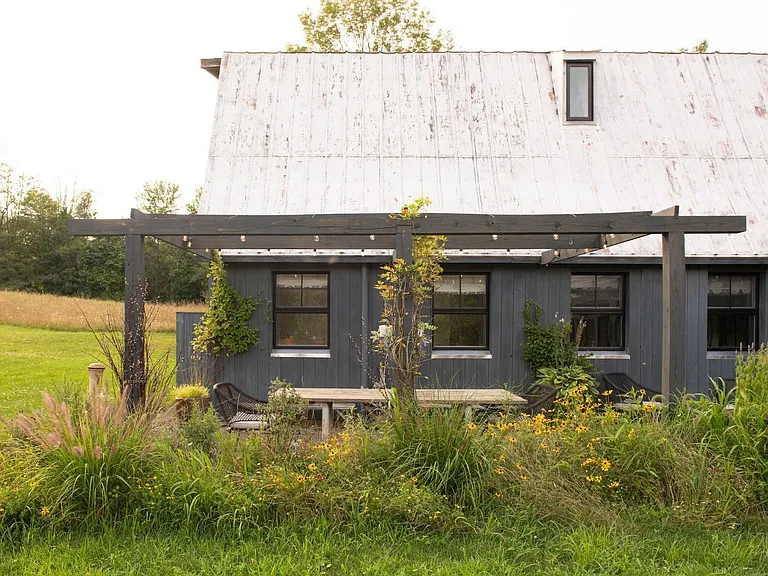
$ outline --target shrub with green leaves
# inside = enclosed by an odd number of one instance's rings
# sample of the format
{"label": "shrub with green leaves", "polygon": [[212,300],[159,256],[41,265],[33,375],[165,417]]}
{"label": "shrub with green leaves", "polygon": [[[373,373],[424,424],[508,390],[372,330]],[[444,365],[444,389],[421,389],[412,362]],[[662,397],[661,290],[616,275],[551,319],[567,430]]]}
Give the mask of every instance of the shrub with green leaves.
{"label": "shrub with green leaves", "polygon": [[211,282],[211,292],[208,304],[208,309],[194,329],[192,344],[194,351],[216,355],[221,354],[232,355],[245,352],[260,342],[259,330],[249,326],[250,319],[260,302],[252,297],[245,297],[238,294],[234,287],[227,282],[225,266],[218,251],[214,253],[207,279]]}
{"label": "shrub with green leaves", "polygon": [[578,365],[588,374],[594,374],[594,367],[588,357],[578,354],[578,334],[575,342],[571,340],[572,325],[563,318],[548,325],[542,324],[541,319],[542,307],[537,303],[527,300],[523,312],[525,339],[523,357],[531,368],[531,373],[535,379],[542,368],[559,368]]}
{"label": "shrub with green leaves", "polygon": [[193,404],[191,408],[189,418],[185,421],[180,422],[179,427],[179,432],[181,439],[188,448],[199,450],[211,456],[215,456],[217,445],[222,434],[223,434],[220,419],[213,409],[201,410],[197,404]]}

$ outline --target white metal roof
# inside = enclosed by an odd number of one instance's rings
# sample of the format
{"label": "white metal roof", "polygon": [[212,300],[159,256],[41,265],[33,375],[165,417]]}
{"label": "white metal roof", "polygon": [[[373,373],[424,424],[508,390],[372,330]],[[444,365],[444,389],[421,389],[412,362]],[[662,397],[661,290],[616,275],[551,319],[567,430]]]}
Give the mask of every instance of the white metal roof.
{"label": "white metal roof", "polygon": [[[406,200],[423,194],[433,200],[429,211],[500,214],[570,213],[656,210],[680,204],[682,214],[746,214],[749,231],[739,235],[688,235],[686,254],[698,256],[768,256],[768,56],[759,54],[595,53],[594,123],[568,125],[562,121],[562,53],[510,53],[326,54],[224,53],[201,214],[302,214],[394,211]],[[652,236],[609,249],[612,255],[660,255],[660,238]]]}

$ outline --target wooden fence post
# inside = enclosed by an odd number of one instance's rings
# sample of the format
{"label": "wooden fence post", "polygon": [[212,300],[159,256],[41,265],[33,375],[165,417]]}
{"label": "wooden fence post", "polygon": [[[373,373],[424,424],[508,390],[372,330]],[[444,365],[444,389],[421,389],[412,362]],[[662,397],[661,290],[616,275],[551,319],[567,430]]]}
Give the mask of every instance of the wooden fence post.
{"label": "wooden fence post", "polygon": [[102,389],[101,382],[106,366],[100,363],[93,363],[88,366],[89,378],[89,397],[92,398],[101,393]]}

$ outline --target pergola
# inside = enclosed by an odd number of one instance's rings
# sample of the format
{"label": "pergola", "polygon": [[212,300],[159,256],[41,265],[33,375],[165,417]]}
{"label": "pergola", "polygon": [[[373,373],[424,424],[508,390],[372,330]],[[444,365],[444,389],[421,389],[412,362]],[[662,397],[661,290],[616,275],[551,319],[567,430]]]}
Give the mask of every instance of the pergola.
{"label": "pergola", "polygon": [[82,236],[125,236],[125,343],[124,376],[132,406],[141,402],[145,391],[144,342],[144,236],[151,236],[207,258],[211,249],[393,249],[395,257],[412,262],[412,244],[414,235],[445,235],[448,249],[542,249],[540,264],[548,265],[652,234],[662,234],[663,321],[662,326],[662,395],[668,401],[671,390],[681,389],[685,381],[685,312],[686,308],[685,233],[709,234],[738,233],[746,231],[746,216],[680,216],[678,206],[657,212],[632,212],[595,214],[501,215],[437,213],[404,220],[385,213],[320,215],[155,215],[132,210],[130,219],[73,219],[68,222],[68,234]]}

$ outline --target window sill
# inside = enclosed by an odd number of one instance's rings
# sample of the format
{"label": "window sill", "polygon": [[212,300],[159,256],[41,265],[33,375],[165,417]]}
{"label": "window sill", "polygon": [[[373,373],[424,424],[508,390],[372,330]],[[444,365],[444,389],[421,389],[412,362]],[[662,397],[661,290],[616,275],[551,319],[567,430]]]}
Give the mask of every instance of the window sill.
{"label": "window sill", "polygon": [[330,358],[331,354],[329,349],[300,349],[278,349],[272,350],[270,356],[273,358]]}
{"label": "window sill", "polygon": [[707,351],[707,359],[736,359],[738,355],[738,351]]}
{"label": "window sill", "polygon": [[433,350],[431,354],[431,359],[492,359],[492,354],[486,350]]}
{"label": "window sill", "polygon": [[581,356],[589,356],[590,358],[599,359],[624,360],[630,360],[631,356],[625,351],[602,351],[598,350],[594,351],[585,350],[577,352]]}

